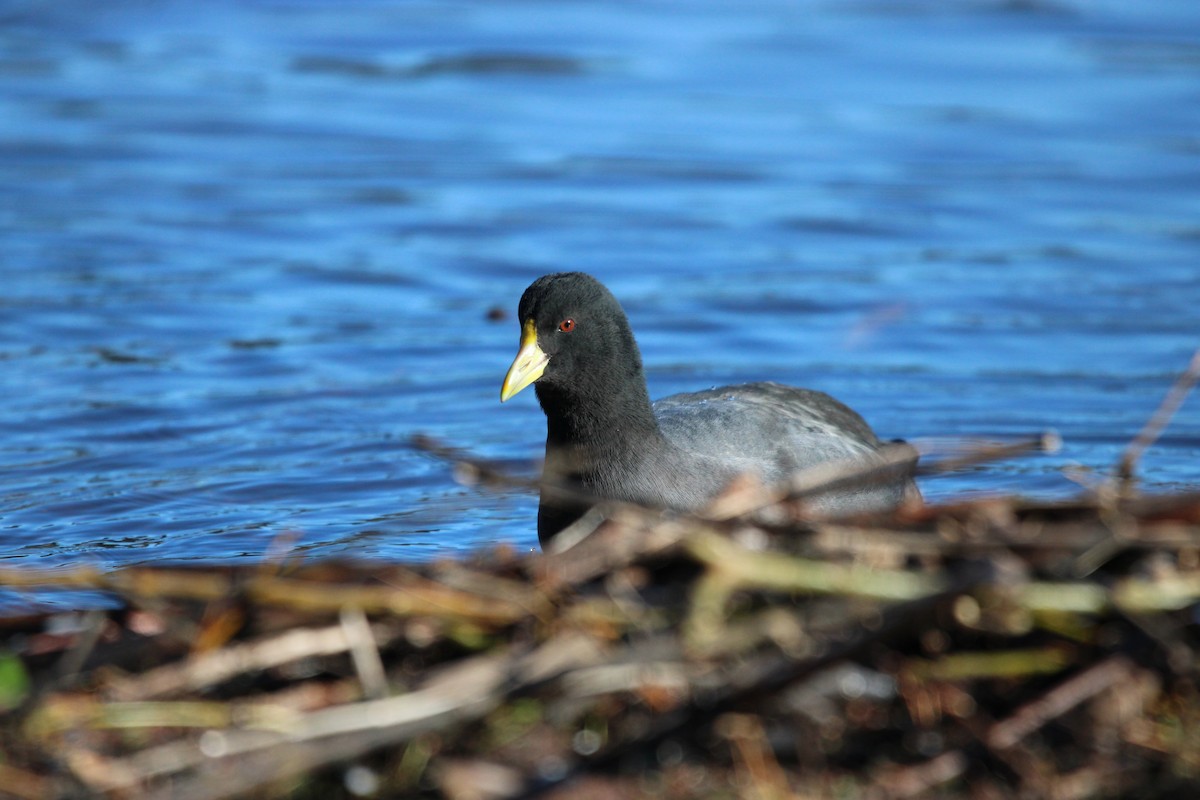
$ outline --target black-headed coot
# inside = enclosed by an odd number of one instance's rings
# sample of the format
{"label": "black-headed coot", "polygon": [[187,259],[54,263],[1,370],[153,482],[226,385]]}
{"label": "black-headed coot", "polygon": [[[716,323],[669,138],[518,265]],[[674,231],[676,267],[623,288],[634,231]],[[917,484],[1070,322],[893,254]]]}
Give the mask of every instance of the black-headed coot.
{"label": "black-headed coot", "polygon": [[[545,477],[578,486],[587,495],[685,511],[699,511],[738,475],[751,472],[767,483],[782,481],[798,470],[824,462],[868,456],[882,444],[859,414],[825,393],[771,383],[750,383],[670,396],[650,403],[639,350],[625,314],[617,300],[599,281],[581,272],[545,275],[529,286],[519,302],[520,350],[502,382],[501,401],[507,400],[532,383],[547,420]],[[918,494],[907,469],[881,480],[814,497],[813,507],[825,514],[890,509]],[[543,547],[588,507],[543,488],[538,517],[538,535]]]}

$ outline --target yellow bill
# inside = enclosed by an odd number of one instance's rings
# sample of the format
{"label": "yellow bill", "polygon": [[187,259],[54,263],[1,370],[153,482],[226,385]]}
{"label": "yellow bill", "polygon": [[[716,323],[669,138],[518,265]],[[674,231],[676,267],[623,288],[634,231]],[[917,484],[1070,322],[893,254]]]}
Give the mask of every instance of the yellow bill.
{"label": "yellow bill", "polygon": [[541,377],[548,362],[549,358],[538,345],[535,326],[532,319],[526,321],[523,326],[519,350],[504,379],[501,389],[500,400],[504,402]]}

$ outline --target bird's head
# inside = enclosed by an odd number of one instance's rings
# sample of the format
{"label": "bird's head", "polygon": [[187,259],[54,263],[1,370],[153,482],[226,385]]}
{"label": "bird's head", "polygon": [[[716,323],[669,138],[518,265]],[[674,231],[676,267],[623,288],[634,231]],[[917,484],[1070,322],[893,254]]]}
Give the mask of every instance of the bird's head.
{"label": "bird's head", "polygon": [[642,383],[640,355],[623,309],[612,294],[598,281],[586,273],[570,272],[543,276],[528,287],[521,298],[518,311],[521,332],[520,349],[504,379],[501,389],[502,403],[535,382],[544,406],[546,395],[570,397],[598,397],[611,393],[613,387],[622,386],[631,379]]}

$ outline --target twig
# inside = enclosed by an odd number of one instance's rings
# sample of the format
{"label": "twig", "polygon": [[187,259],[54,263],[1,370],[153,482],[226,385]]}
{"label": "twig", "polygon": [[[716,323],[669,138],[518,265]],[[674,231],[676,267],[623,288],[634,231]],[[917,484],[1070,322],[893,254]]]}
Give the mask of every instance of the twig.
{"label": "twig", "polygon": [[918,455],[913,446],[903,443],[885,445],[877,450],[860,456],[821,463],[798,471],[787,480],[771,486],[753,485],[737,487],[715,499],[703,513],[704,518],[722,521],[746,516],[787,499],[797,499],[816,496],[847,487],[862,485],[881,480],[898,470],[916,462]]}
{"label": "twig", "polygon": [[986,743],[993,748],[1002,749],[1010,748],[1034,731],[1078,705],[1128,678],[1133,670],[1130,663],[1124,656],[1112,656],[1062,683],[1032,702],[1020,708],[1011,716],[993,725],[986,735]]}
{"label": "twig", "polygon": [[1197,381],[1200,380],[1200,349],[1196,349],[1187,367],[1170,388],[1158,408],[1145,424],[1141,430],[1125,449],[1116,467],[1115,474],[1121,493],[1125,494],[1133,480],[1135,467],[1142,455],[1159,437],[1176,413]]}
{"label": "twig", "polygon": [[368,699],[379,699],[387,696],[388,692],[386,675],[374,633],[366,616],[361,609],[354,607],[345,607],[340,614],[340,622],[346,638],[354,665],[363,689],[364,696]]}
{"label": "twig", "polygon": [[[114,680],[110,688],[111,695],[116,699],[128,701],[162,698],[189,691],[201,691],[225,682],[239,675],[273,668],[305,658],[334,655],[346,652],[352,645],[344,626],[339,624],[322,628],[301,628],[254,641],[227,646],[221,649],[194,656],[179,664],[166,665],[137,676]],[[374,626],[370,631],[373,643],[384,644],[401,634],[397,627]]]}
{"label": "twig", "polygon": [[923,762],[895,769],[885,774],[885,780],[881,781],[884,785],[879,793],[882,797],[900,800],[921,795],[938,786],[943,785],[960,777],[965,773],[969,765],[968,757],[960,750],[953,750],[941,754]]}
{"label": "twig", "polygon": [[904,601],[922,598],[945,590],[945,581],[936,575],[900,570],[884,570],[853,564],[847,565],[790,556],[774,552],[755,552],[740,546],[728,538],[709,533],[699,533],[685,540],[685,546],[694,557],[717,572],[735,588],[764,589],[776,591],[830,594],[886,601]]}
{"label": "twig", "polygon": [[102,610],[92,610],[85,613],[82,625],[82,633],[76,641],[61,658],[56,666],[57,673],[60,681],[74,679],[81,670],[97,644],[108,622],[108,615]]}
{"label": "twig", "polygon": [[1057,452],[1062,447],[1062,439],[1056,431],[1049,430],[1026,438],[1004,444],[984,445],[962,455],[930,463],[922,463],[918,465],[917,475],[930,475],[951,472],[969,467],[1038,452],[1047,453]]}
{"label": "twig", "polygon": [[411,437],[410,443],[413,448],[447,462],[454,467],[456,477],[464,484],[480,484],[492,488],[534,490],[540,488],[540,481],[516,477],[484,460],[472,456],[465,451],[442,443],[427,435],[418,434]]}
{"label": "twig", "polygon": [[732,745],[735,767],[743,777],[743,781],[749,790],[743,796],[755,800],[782,800],[790,794],[786,775],[775,757],[760,719],[754,715],[744,714],[729,714],[717,721],[717,732]]}
{"label": "twig", "polygon": [[802,499],[893,478],[898,470],[910,468],[916,476],[944,473],[983,463],[1011,458],[1033,452],[1053,452],[1061,446],[1061,440],[1056,432],[1049,431],[1009,444],[984,446],[961,456],[928,464],[919,462],[917,449],[907,443],[891,443],[863,456],[826,462],[798,471],[788,480],[773,486],[752,485],[740,486],[717,498],[701,516],[715,520],[727,520],[744,517],[787,499]]}
{"label": "twig", "polygon": [[1047,648],[975,652],[964,652],[949,654],[936,661],[913,659],[906,664],[912,676],[922,680],[958,681],[994,678],[1013,678],[1060,672],[1075,660],[1075,653],[1060,647]]}

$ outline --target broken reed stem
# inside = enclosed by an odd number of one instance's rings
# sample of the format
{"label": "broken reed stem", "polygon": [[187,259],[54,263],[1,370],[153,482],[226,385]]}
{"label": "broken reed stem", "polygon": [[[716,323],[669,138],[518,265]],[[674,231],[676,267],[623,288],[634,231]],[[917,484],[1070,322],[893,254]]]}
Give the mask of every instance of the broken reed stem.
{"label": "broken reed stem", "polygon": [[[162,698],[186,692],[200,691],[225,682],[236,676],[274,668],[303,659],[334,655],[351,650],[356,643],[343,623],[326,627],[298,629],[252,641],[229,645],[213,651],[192,656],[180,663],[168,664],[142,673],[134,678],[112,678],[110,691],[116,699],[129,701]],[[389,642],[401,634],[397,631],[376,625],[359,635],[369,636],[372,648]]]}
{"label": "broken reed stem", "polygon": [[1115,476],[1123,495],[1134,479],[1134,470],[1143,453],[1155,442],[1172,419],[1200,377],[1200,349],[1196,349],[1187,368],[1183,371],[1170,388],[1157,409],[1147,421],[1141,430],[1129,444],[1122,455],[1115,470]]}
{"label": "broken reed stem", "polygon": [[818,495],[848,485],[855,485],[879,479],[882,475],[916,461],[917,452],[908,444],[888,444],[862,458],[850,458],[827,462],[799,470],[788,479],[772,486],[753,482],[732,488],[716,498],[701,514],[704,518],[716,521],[725,521],[744,517],[787,499]]}
{"label": "broken reed stem", "polygon": [[536,490],[539,486],[539,481],[519,478],[493,466],[484,460],[472,456],[465,451],[442,443],[430,436],[418,433],[410,438],[410,444],[415,449],[433,456],[452,465],[458,482],[469,485],[480,484],[493,488]]}
{"label": "broken reed stem", "polygon": [[854,564],[840,564],[785,555],[777,552],[755,552],[742,547],[726,537],[710,533],[699,533],[685,540],[685,548],[698,560],[720,575],[733,589],[754,589],[815,594],[835,594],[843,596],[885,601],[902,601],[923,598],[944,590],[944,581],[935,575],[904,571],[876,569]]}
{"label": "broken reed stem", "polygon": [[882,796],[889,799],[900,800],[924,795],[937,787],[950,782],[965,774],[971,762],[961,750],[954,750],[945,752],[923,762],[898,768],[887,774]]}
{"label": "broken reed stem", "polygon": [[980,446],[962,455],[949,458],[930,464],[918,464],[917,476],[946,473],[969,467],[1038,452],[1047,453],[1057,452],[1062,447],[1062,439],[1056,431],[1048,430],[1041,433],[1009,443],[995,445],[989,444]]}
{"label": "broken reed stem", "polygon": [[960,681],[991,678],[1014,678],[1057,673],[1075,661],[1076,655],[1065,648],[1056,646],[1036,649],[1017,649],[992,652],[964,652],[947,654],[936,660],[912,659],[905,664],[909,672],[916,679],[932,681]]}
{"label": "broken reed stem", "polygon": [[788,499],[802,499],[894,477],[897,470],[912,467],[915,476],[943,473],[980,464],[1019,456],[1034,452],[1053,452],[1062,445],[1056,432],[1048,431],[1010,444],[982,446],[961,456],[928,465],[918,463],[919,454],[911,444],[901,442],[885,444],[874,452],[864,456],[823,463],[797,471],[789,480],[773,486],[751,485],[732,489],[716,499],[700,516],[705,519],[724,521],[745,517]]}
{"label": "broken reed stem", "polygon": [[987,734],[986,740],[989,746],[998,749],[1007,749],[1017,744],[1020,740],[1077,705],[1118,684],[1128,682],[1132,672],[1132,665],[1124,656],[1112,656],[1067,680],[1018,710],[1010,717],[993,725]]}
{"label": "broken reed stem", "polygon": [[264,703],[232,703],[224,701],[130,701],[102,702],[91,697],[81,698],[70,697],[65,699],[54,699],[41,706],[29,719],[25,730],[34,738],[42,738],[79,727],[99,729],[170,728],[227,728],[237,724],[239,729],[286,733],[304,716],[292,708]]}

